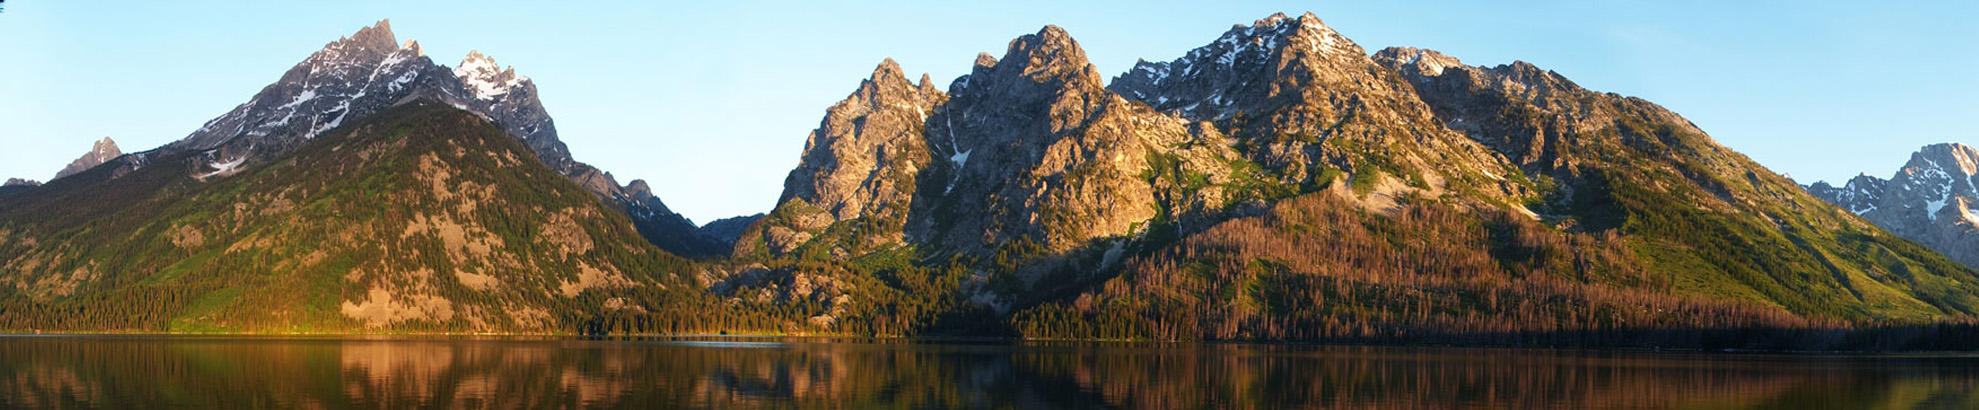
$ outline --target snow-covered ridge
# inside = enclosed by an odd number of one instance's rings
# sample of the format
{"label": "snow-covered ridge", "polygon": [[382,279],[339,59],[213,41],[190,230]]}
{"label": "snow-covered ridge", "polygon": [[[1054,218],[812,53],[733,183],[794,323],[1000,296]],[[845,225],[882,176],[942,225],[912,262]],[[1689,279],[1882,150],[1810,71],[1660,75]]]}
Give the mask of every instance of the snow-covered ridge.
{"label": "snow-covered ridge", "polygon": [[[357,119],[411,99],[424,98],[437,100],[501,123],[559,172],[570,172],[572,164],[566,148],[556,139],[554,127],[534,96],[532,83],[479,52],[470,52],[458,70],[438,64],[424,55],[417,41],[399,41],[390,31],[387,21],[327,44],[301,61],[247,101],[169,146],[174,149],[203,152],[226,148],[228,153],[252,156],[243,166],[277,155]],[[249,146],[260,147],[249,151],[240,151]]]}
{"label": "snow-covered ridge", "polygon": [[1265,90],[1253,80],[1271,77],[1274,72],[1284,69],[1284,64],[1323,65],[1333,61],[1364,59],[1368,58],[1359,46],[1324,24],[1310,12],[1294,18],[1278,12],[1249,26],[1235,25],[1213,42],[1194,49],[1174,60],[1163,62],[1139,62],[1127,72],[1120,75],[1109,88],[1125,96],[1147,103],[1163,111],[1180,112],[1192,118],[1226,118],[1234,114],[1240,101],[1249,101]]}
{"label": "snow-covered ridge", "polygon": [[491,100],[506,94],[523,84],[528,78],[515,74],[512,67],[504,69],[491,58],[476,51],[470,51],[466,58],[453,71],[454,75],[459,78],[466,89],[473,93],[475,98],[483,100]]}

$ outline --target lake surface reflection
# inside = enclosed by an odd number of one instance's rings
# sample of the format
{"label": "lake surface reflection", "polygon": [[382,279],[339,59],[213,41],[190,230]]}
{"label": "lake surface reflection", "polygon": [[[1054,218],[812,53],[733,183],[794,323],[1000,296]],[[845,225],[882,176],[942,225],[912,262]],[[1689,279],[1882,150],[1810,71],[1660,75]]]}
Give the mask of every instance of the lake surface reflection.
{"label": "lake surface reflection", "polygon": [[316,409],[785,408],[1119,408],[1142,409],[1239,408],[1492,408],[1536,409],[1709,408],[1848,409],[1979,408],[1979,355],[1761,355],[1496,349],[1337,347],[1218,344],[968,344],[857,340],[734,338],[571,339],[567,338],[266,338],[128,336],[0,336],[0,408],[211,409],[282,408]]}

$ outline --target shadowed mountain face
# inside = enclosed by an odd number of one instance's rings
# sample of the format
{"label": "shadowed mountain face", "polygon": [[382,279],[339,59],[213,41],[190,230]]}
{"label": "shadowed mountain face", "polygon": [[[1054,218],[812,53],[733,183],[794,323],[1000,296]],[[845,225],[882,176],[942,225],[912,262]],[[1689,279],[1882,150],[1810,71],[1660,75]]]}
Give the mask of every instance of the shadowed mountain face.
{"label": "shadowed mountain face", "polygon": [[1979,214],[1974,211],[1979,205],[1979,150],[1963,144],[1950,143],[1926,146],[1914,153],[1909,161],[1888,180],[1865,174],[1849,180],[1843,187],[1836,187],[1824,181],[1807,186],[1810,193],[1858,215],[1893,233],[1933,249],[1968,266],[1979,266]]}

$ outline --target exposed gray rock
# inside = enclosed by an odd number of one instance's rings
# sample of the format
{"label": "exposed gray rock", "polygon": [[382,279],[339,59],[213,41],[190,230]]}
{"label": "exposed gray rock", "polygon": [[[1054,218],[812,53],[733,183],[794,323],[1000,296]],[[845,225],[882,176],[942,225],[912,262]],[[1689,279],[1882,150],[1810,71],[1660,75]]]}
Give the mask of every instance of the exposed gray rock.
{"label": "exposed gray rock", "polygon": [[41,182],[34,180],[15,178],[8,178],[4,184],[0,184],[0,186],[11,187],[29,187],[41,185]]}
{"label": "exposed gray rock", "polygon": [[471,97],[465,103],[471,110],[489,116],[532,149],[546,165],[561,173],[572,175],[579,165],[572,159],[565,144],[559,139],[553,121],[541,104],[532,79],[516,74],[513,67],[500,67],[492,58],[475,51],[470,52],[453,72],[461,83],[466,95]]}
{"label": "exposed gray rock", "polygon": [[779,256],[804,245],[837,223],[851,222],[865,226],[828,245],[837,253],[858,252],[903,243],[902,228],[922,169],[933,162],[925,135],[925,122],[930,113],[948,97],[928,83],[924,74],[922,84],[911,83],[894,60],[886,59],[848,97],[828,109],[818,128],[810,134],[798,166],[790,172],[777,207],[752,234],[743,235],[749,243],[737,249],[741,256],[761,252]]}
{"label": "exposed gray rock", "polygon": [[1412,193],[1435,198],[1450,190],[1474,190],[1495,198],[1523,196],[1525,188],[1490,175],[1503,175],[1510,169],[1500,157],[1445,127],[1399,75],[1373,61],[1360,46],[1335,31],[1310,12],[1295,18],[1279,13],[1246,25],[1235,26],[1215,41],[1168,62],[1141,62],[1114,80],[1112,91],[1190,120],[1209,122],[1235,140],[1232,147],[1285,183],[1325,186],[1336,181],[1322,179],[1330,169],[1371,182],[1372,193],[1350,196],[1372,209],[1389,209],[1398,197]]}
{"label": "exposed gray rock", "polygon": [[576,167],[536,94],[533,82],[476,51],[469,54],[457,69],[448,69],[425,56],[415,41],[398,42],[387,20],[378,22],[317,51],[233,111],[207,122],[202,128],[167,148],[202,151],[218,150],[222,159],[247,158],[242,167],[287,151],[343,123],[420,97],[437,100],[487,116],[529,146],[545,164],[565,175],[575,175]]}
{"label": "exposed gray rock", "polygon": [[[1127,100],[1108,90],[1076,41],[1060,27],[1050,26],[1012,41],[1001,60],[982,54],[972,72],[950,85],[950,101],[930,116],[926,136],[936,162],[923,177],[907,227],[908,238],[944,251],[981,255],[1027,241],[1046,255],[1061,254],[1105,238],[1134,236],[1165,211],[1149,173],[1157,154],[1179,152],[1184,147],[1204,147],[1213,151],[1228,143],[1193,131],[1188,122]],[[1193,170],[1201,174],[1226,174],[1221,161],[1182,161],[1210,169]]]}
{"label": "exposed gray rock", "polygon": [[106,137],[93,144],[91,151],[78,158],[56,173],[54,179],[58,179],[88,170],[105,163],[122,155],[122,152],[111,138]]}
{"label": "exposed gray rock", "polygon": [[1839,188],[1824,181],[1806,187],[1809,192],[1824,200],[1837,205],[1897,235],[1924,245],[1968,266],[1979,267],[1979,212],[1979,164],[1979,149],[1958,143],[1928,145],[1914,153],[1909,161],[1888,180],[1864,174],[1855,177]]}

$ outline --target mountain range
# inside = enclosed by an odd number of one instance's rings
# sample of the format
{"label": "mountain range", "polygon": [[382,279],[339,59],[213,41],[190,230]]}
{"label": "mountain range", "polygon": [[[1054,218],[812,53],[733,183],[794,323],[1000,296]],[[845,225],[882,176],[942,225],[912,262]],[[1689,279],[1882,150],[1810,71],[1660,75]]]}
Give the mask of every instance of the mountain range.
{"label": "mountain range", "polygon": [[1397,47],[1370,52],[1310,14],[1264,17],[1169,61],[1143,62],[1108,81],[1067,31],[1053,25],[1012,40],[1001,55],[979,54],[970,73],[941,86],[886,59],[823,114],[770,213],[696,226],[666,208],[641,180],[627,184],[571,158],[529,80],[475,52],[454,69],[435,64],[380,22],[315,53],[242,105],[166,147],[126,155],[0,199],[1,300],[0,327],[77,330],[374,332],[386,331],[746,332],[1184,340],[1436,341],[1541,344],[1809,347],[1833,343],[1772,333],[1953,320],[1979,312],[1979,272],[1886,231],[1853,205],[1837,206],[1718,143],[1683,117],[1645,100],[1589,90],[1530,63],[1475,67],[1433,50]]}
{"label": "mountain range", "polygon": [[1979,150],[1963,144],[1948,143],[1927,146],[1914,153],[1906,164],[1888,179],[1863,174],[1849,180],[1840,188],[1821,180],[1805,187],[1809,192],[1844,209],[1859,215],[1894,234],[1917,242],[1968,266],[1979,266],[1979,216],[1973,209],[1979,207],[1979,191],[1975,191],[1975,183],[1979,183]]}

